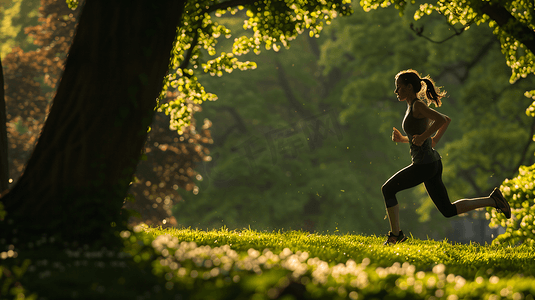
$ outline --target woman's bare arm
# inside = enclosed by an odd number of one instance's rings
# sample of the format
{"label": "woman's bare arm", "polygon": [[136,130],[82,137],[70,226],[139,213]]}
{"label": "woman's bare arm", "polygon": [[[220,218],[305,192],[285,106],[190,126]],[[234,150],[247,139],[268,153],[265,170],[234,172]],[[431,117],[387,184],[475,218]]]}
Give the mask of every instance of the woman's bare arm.
{"label": "woman's bare arm", "polygon": [[441,138],[448,126],[451,121],[451,118],[447,117],[449,116],[444,115],[446,119],[446,123],[445,123],[440,127],[435,136],[432,137],[432,147],[436,147],[435,146]]}
{"label": "woman's bare arm", "polygon": [[[414,111],[413,112],[417,115],[419,115],[434,121],[433,123],[425,132],[420,135],[413,135],[413,143],[419,146],[421,146],[425,140],[431,136],[436,133],[435,138],[439,134],[438,139],[433,138],[435,144],[438,142],[444,133],[449,123],[448,117],[432,109],[419,100],[413,106]],[[440,133],[438,132],[440,129]]]}
{"label": "woman's bare arm", "polygon": [[393,127],[392,140],[395,142],[408,143],[408,137],[401,134],[401,133],[397,128]]}

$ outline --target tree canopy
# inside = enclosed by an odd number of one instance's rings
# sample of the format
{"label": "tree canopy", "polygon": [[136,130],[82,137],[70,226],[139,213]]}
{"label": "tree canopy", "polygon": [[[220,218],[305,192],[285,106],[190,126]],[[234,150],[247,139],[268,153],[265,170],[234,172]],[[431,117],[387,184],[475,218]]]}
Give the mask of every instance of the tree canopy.
{"label": "tree canopy", "polygon": [[[502,52],[512,70],[511,83],[535,71],[535,56],[535,43],[534,2],[525,0],[487,1],[470,0],[466,1],[452,1],[440,0],[435,2],[431,1],[421,3],[418,10],[414,14],[414,19],[418,20],[424,15],[436,12],[444,16],[450,25],[457,26],[457,30],[462,31],[467,30],[472,25],[478,25],[486,23],[492,28],[493,32],[500,42]],[[416,4],[415,0],[409,1],[405,0],[390,1],[374,0],[361,0],[360,5],[367,11],[381,7],[387,7],[393,4],[403,15],[408,4]]]}
{"label": "tree canopy", "polygon": [[[159,109],[172,117],[170,127],[181,132],[186,125],[190,124],[192,105],[217,99],[217,95],[206,91],[198,79],[200,71],[219,77],[236,69],[244,70],[256,68],[256,63],[248,61],[240,61],[238,57],[251,51],[259,55],[262,49],[278,51],[282,47],[289,47],[290,43],[298,35],[306,31],[312,36],[318,36],[325,26],[331,23],[332,19],[340,15],[348,15],[352,13],[349,0],[322,1],[223,1],[214,3],[206,0],[204,1],[187,1],[184,15],[173,50],[171,61],[172,72],[167,76],[163,93],[173,89],[178,92],[174,100],[160,104]],[[216,20],[226,14],[237,15],[244,20],[243,27],[247,33],[234,38],[232,49],[228,51],[217,51],[216,46],[220,37],[231,38],[233,32]]]}

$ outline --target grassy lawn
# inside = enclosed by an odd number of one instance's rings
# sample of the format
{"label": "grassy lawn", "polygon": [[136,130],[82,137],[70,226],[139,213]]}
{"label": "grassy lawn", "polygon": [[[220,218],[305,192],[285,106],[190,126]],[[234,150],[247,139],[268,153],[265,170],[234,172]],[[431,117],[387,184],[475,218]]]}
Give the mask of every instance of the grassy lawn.
{"label": "grassy lawn", "polygon": [[[532,299],[535,294],[535,252],[527,246],[457,245],[444,241],[410,239],[405,243],[393,246],[382,246],[385,237],[351,235],[330,235],[291,231],[285,232],[232,231],[224,229],[212,231],[170,228],[166,229],[137,226],[134,230],[121,233],[125,246],[123,251],[97,250],[82,247],[75,250],[57,249],[52,243],[38,251],[26,251],[15,258],[2,259],[12,272],[19,267],[20,279],[13,274],[1,277],[0,286],[24,287],[25,291],[18,294],[37,298],[56,299],[92,298],[99,299],[349,299]],[[5,288],[0,299],[14,299],[16,295],[7,295]]]}

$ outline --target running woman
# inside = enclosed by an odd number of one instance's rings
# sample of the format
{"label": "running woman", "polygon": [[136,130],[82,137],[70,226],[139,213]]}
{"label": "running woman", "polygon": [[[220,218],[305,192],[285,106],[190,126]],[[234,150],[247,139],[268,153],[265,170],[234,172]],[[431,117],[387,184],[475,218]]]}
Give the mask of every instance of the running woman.
{"label": "running woman", "polygon": [[486,207],[494,207],[510,218],[511,210],[509,205],[497,187],[489,196],[471,199],[462,199],[451,203],[442,180],[442,172],[443,168],[440,154],[434,148],[443,135],[451,121],[449,117],[434,110],[429,107],[432,102],[437,107],[441,106],[441,99],[447,93],[439,90],[429,76],[423,78],[414,70],[406,70],[398,73],[395,78],[395,92],[399,101],[405,101],[407,105],[407,110],[402,123],[402,128],[406,135],[402,135],[398,128],[393,128],[392,138],[393,142],[409,143],[412,163],[392,176],[382,187],[382,191],[386,206],[391,230],[384,245],[393,244],[405,241],[407,238],[400,229],[399,218],[399,206],[395,193],[424,183],[427,192],[439,211],[447,218],[479,208]]}

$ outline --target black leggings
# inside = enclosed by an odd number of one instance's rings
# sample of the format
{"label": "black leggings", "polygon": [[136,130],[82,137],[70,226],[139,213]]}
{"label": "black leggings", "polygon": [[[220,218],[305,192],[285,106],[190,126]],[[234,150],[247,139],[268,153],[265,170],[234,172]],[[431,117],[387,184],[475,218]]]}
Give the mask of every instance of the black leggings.
{"label": "black leggings", "polygon": [[455,205],[451,203],[441,177],[443,168],[441,160],[435,162],[426,164],[412,164],[399,171],[390,178],[386,182],[382,187],[382,191],[387,208],[392,207],[398,204],[395,194],[398,192],[416,186],[419,184],[424,183],[426,189],[428,194],[440,212],[447,218],[457,215],[457,210]]}

